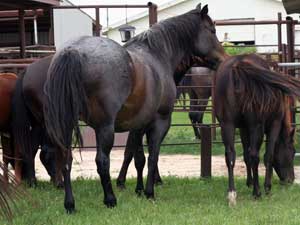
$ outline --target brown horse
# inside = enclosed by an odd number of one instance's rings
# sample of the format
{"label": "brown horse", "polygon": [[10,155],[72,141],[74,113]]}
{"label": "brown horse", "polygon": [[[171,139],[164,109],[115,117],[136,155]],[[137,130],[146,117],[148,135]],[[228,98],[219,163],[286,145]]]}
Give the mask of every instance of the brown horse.
{"label": "brown horse", "polygon": [[[144,154],[141,148],[142,138],[146,133],[149,149],[147,184],[144,193],[147,198],[154,198],[154,176],[158,160],[160,146],[170,126],[171,115],[176,97],[176,90],[174,74],[177,65],[188,55],[193,55],[201,57],[215,68],[226,55],[216,36],[214,24],[208,14],[208,9],[206,5],[203,9],[199,7],[182,15],[159,22],[146,31],[133,38],[123,47],[111,40],[103,37],[82,37],[70,42],[55,54],[50,66],[45,87],[47,98],[44,108],[44,118],[48,133],[51,139],[59,148],[56,153],[63,172],[65,191],[65,199],[64,206],[69,214],[75,210],[75,203],[72,191],[70,175],[72,162],[71,147],[73,130],[79,142],[81,138],[78,120],[81,119],[94,129],[96,134],[97,148],[96,162],[104,193],[104,204],[109,207],[116,206],[116,199],[112,188],[109,169],[110,161],[109,157],[114,138],[114,132],[131,131],[130,139],[135,139],[134,151],[139,177],[141,177],[145,162]],[[138,180],[138,189],[143,190],[142,180]]]}
{"label": "brown horse", "polygon": [[46,77],[49,66],[53,56],[48,56],[33,63],[27,67],[23,74],[19,76],[14,93],[12,103],[12,129],[15,145],[21,146],[23,164],[26,165],[24,173],[26,179],[30,186],[36,186],[34,159],[39,148],[41,146],[40,159],[47,171],[53,183],[58,187],[62,187],[62,177],[55,169],[55,160],[54,147],[48,137],[45,128],[43,117],[43,103],[45,96],[43,92],[43,87],[46,80]]}
{"label": "brown horse", "polygon": [[8,167],[7,169],[9,163],[14,167],[16,179],[19,183],[21,180],[22,165],[20,152],[14,147],[13,138],[11,132],[11,111],[12,97],[14,92],[17,79],[16,74],[12,73],[2,73],[0,76],[0,109],[1,107],[0,114],[0,125],[1,139],[3,150],[3,161],[6,168],[4,171],[4,176],[7,181],[8,179]]}
{"label": "brown horse", "polygon": [[293,136],[294,133],[290,126],[289,113],[287,110],[287,100],[286,95],[300,95],[300,82],[296,79],[292,77],[282,75],[264,67],[265,64],[260,57],[253,55],[243,55],[231,57],[223,62],[218,69],[215,77],[216,81],[215,94],[215,108],[217,117],[220,123],[223,142],[225,146],[225,154],[229,177],[228,197],[230,206],[236,204],[236,194],[234,180],[233,170],[235,163],[235,157],[234,138],[235,128],[240,128],[241,138],[243,145],[246,164],[251,170],[253,177],[253,196],[258,197],[261,195],[259,187],[258,176],[259,150],[263,141],[264,132],[267,138],[267,143],[264,161],[266,166],[265,189],[266,193],[270,193],[271,185],[272,167],[274,167],[281,180],[293,181],[294,177],[293,162],[294,157]]}
{"label": "brown horse", "polygon": [[[187,72],[187,74],[193,74],[189,76],[185,76],[178,86],[177,91],[177,98],[179,98],[181,94],[184,98],[186,104],[185,95],[188,94],[190,101],[190,108],[189,117],[191,121],[196,139],[200,139],[201,137],[199,126],[203,124],[203,117],[209,101],[211,94],[211,90],[212,82],[214,71],[204,67],[191,67]],[[181,86],[193,86],[185,88],[179,86]]]}

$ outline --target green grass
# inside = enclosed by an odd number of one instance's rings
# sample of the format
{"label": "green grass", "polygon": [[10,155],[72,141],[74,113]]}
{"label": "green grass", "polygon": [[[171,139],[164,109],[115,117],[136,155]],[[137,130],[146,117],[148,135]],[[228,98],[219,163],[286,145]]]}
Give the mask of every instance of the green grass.
{"label": "green grass", "polygon": [[[14,224],[19,225],[77,225],[102,224],[127,225],[156,224],[160,225],[167,224],[175,224],[236,225],[256,225],[285,225],[300,224],[300,189],[298,185],[284,186],[279,185],[277,179],[273,183],[272,195],[268,196],[263,195],[260,200],[254,200],[251,195],[252,190],[247,188],[244,179],[236,179],[236,184],[238,196],[237,202],[237,206],[233,208],[228,207],[226,199],[227,179],[222,177],[202,180],[195,178],[189,178],[182,179],[171,177],[164,177],[164,185],[156,188],[156,202],[146,200],[144,197],[137,197],[134,192],[135,180],[129,180],[126,191],[120,191],[114,188],[118,201],[117,207],[113,209],[108,209],[102,204],[103,194],[99,181],[91,180],[77,180],[73,182],[73,187],[76,203],[77,212],[73,215],[67,215],[63,207],[63,191],[57,190],[50,184],[46,182],[40,182],[37,188],[28,190],[31,195],[34,206],[25,199],[23,203],[18,203],[19,210],[15,217]],[[5,224],[4,222],[0,220],[0,224]]]}
{"label": "green grass", "polygon": [[[194,133],[192,126],[183,126],[175,127],[177,126],[172,126],[164,140],[163,144],[178,143],[180,144],[185,143],[194,143],[191,145],[183,145],[173,146],[175,145],[169,146],[161,146],[161,154],[199,154],[200,150],[200,140],[195,140]],[[220,128],[217,128],[216,137],[215,141],[220,143],[214,143],[212,147],[212,155],[224,155],[224,149],[220,133]],[[174,112],[172,115],[172,124],[191,124],[190,120],[189,120],[187,112]],[[204,113],[204,124],[208,124],[212,123],[211,117],[211,113]],[[242,151],[241,144],[237,142],[236,147],[237,155],[240,156],[242,155]],[[240,137],[236,136],[238,141]]]}

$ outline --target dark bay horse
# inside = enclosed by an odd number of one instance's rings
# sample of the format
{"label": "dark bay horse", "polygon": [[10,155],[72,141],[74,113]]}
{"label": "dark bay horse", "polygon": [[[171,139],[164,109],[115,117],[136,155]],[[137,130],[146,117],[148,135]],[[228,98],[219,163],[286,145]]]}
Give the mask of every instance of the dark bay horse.
{"label": "dark bay horse", "polygon": [[[125,187],[126,176],[130,162],[134,156],[134,151],[133,151],[135,143],[136,139],[131,138],[129,139],[128,139],[124,153],[124,158],[121,169],[119,173],[119,175],[117,179],[117,185],[120,189],[124,189]],[[188,57],[184,57],[183,61],[178,65],[174,73],[174,77],[176,86],[180,83],[182,79],[186,73],[191,67],[196,65],[200,66],[206,66],[205,62],[199,57],[193,56],[186,56]],[[158,185],[162,184],[162,180],[160,176],[158,166],[155,171],[154,179],[154,183]],[[142,145],[138,147],[141,148],[141,152],[143,150],[143,146]],[[177,89],[177,93],[178,95],[178,91]]]}
{"label": "dark bay horse", "polygon": [[62,187],[62,177],[60,172],[55,170],[55,152],[53,144],[49,139],[45,128],[43,116],[43,104],[45,97],[43,91],[43,87],[46,80],[46,77],[49,66],[53,56],[48,56],[29,65],[26,69],[23,74],[20,75],[15,88],[12,103],[12,122],[11,122],[15,145],[20,146],[22,155],[22,162],[26,165],[24,169],[26,179],[30,186],[35,186],[36,182],[34,160],[39,147],[41,147],[40,159],[47,171],[53,183],[58,187]]}
{"label": "dark bay horse", "polygon": [[[104,193],[104,204],[110,208],[116,205],[116,198],[113,192],[111,182],[109,170],[109,157],[114,138],[114,132],[130,131],[130,139],[135,139],[137,144],[133,146],[136,167],[140,178],[145,162],[144,152],[138,147],[142,145],[142,136],[146,134],[149,150],[147,183],[144,193],[149,198],[154,198],[154,175],[157,164],[160,146],[170,126],[171,115],[176,96],[176,89],[174,79],[174,72],[178,64],[188,55],[200,56],[214,67],[225,57],[225,53],[216,36],[214,24],[208,15],[208,8],[206,5],[203,9],[199,7],[185,14],[162,21],[129,41],[124,47],[109,39],[101,37],[82,37],[72,41],[55,54],[49,69],[45,89],[47,100],[44,106],[44,117],[48,133],[51,139],[59,147],[56,153],[58,160],[63,172],[65,191],[65,200],[64,205],[68,213],[74,212],[75,204],[71,186],[70,174],[72,161],[71,148],[73,129],[79,143],[81,138],[78,122],[79,118],[95,129],[97,148],[96,162]],[[139,180],[137,189],[143,189],[142,180]]]}
{"label": "dark bay horse", "polygon": [[293,162],[295,151],[293,145],[293,136],[294,132],[290,125],[287,99],[286,95],[300,95],[300,81],[292,77],[283,75],[272,71],[264,66],[265,63],[261,63],[261,58],[257,56],[257,60],[254,62],[255,55],[251,55],[252,59],[247,55],[233,56],[224,61],[217,70],[215,78],[216,82],[215,93],[215,108],[217,117],[220,123],[222,137],[225,148],[226,163],[228,168],[229,180],[228,197],[230,206],[236,204],[236,194],[234,180],[233,170],[235,163],[235,157],[234,138],[235,128],[240,128],[241,138],[243,144],[245,160],[247,167],[251,168],[251,172],[253,176],[253,196],[258,197],[261,195],[259,187],[258,176],[259,150],[263,141],[264,132],[266,134],[267,140],[266,151],[264,159],[266,170],[265,185],[264,183],[266,193],[270,192],[271,186],[272,167],[274,167],[281,180],[293,181],[294,177]]}
{"label": "dark bay horse", "polygon": [[[213,75],[214,71],[204,67],[192,67],[185,73],[193,75],[189,76],[185,76],[179,84],[177,91],[177,99],[181,95],[185,96],[187,94],[190,100],[190,108],[189,106],[190,111],[188,115],[191,121],[196,139],[200,139],[201,137],[200,130],[198,126],[203,124],[203,117],[209,101],[211,94],[211,90]],[[193,87],[181,88],[180,86],[191,86]],[[186,104],[185,97],[184,99]]]}

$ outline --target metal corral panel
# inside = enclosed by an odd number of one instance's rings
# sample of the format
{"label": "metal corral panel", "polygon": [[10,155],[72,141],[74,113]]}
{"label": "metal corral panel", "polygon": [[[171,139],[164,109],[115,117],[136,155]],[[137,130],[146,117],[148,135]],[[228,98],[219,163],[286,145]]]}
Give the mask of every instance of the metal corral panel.
{"label": "metal corral panel", "polygon": [[295,13],[300,13],[300,0],[283,0],[283,4],[288,14]]}

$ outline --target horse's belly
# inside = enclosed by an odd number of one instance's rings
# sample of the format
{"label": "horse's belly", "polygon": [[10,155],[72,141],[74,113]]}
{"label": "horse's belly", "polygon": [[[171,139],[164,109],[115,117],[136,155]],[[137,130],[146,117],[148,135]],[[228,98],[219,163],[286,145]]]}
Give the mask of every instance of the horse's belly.
{"label": "horse's belly", "polygon": [[150,121],[156,113],[156,109],[154,108],[155,104],[151,104],[147,101],[148,100],[143,98],[143,102],[138,102],[142,100],[138,100],[134,103],[130,104],[124,104],[122,108],[117,115],[117,117],[115,123],[115,131],[117,132],[121,132],[130,130],[135,129],[139,129],[146,126]]}

